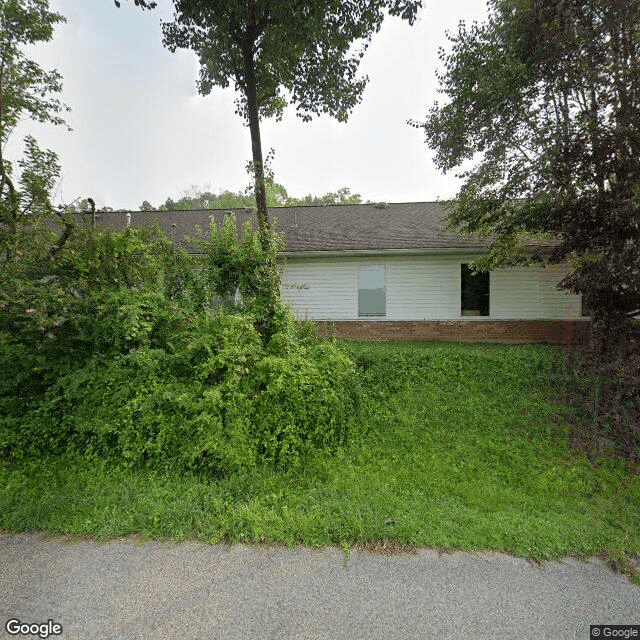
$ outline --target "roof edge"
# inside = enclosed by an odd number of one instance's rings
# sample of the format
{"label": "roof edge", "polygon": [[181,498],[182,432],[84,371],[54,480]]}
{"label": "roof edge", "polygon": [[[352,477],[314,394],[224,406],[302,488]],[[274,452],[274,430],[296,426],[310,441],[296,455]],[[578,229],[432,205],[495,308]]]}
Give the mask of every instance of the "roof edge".
{"label": "roof edge", "polygon": [[[284,251],[279,253],[278,257],[318,258],[329,257],[347,257],[397,255],[431,255],[435,254],[444,255],[460,255],[473,253],[482,254],[486,253],[488,247],[476,246],[471,245],[463,247],[444,247],[401,249],[377,249],[355,250],[311,251]],[[553,248],[552,246],[538,245],[525,245],[524,249],[528,252],[536,251],[540,253],[550,252]]]}
{"label": "roof edge", "polygon": [[457,247],[453,248],[449,247],[410,249],[376,249],[354,250],[312,251],[284,251],[278,254],[279,257],[339,257],[352,256],[403,255],[452,254],[485,253],[486,247],[469,246],[467,247]]}
{"label": "roof edge", "polygon": [[[395,205],[413,205],[418,204],[441,205],[448,203],[451,199],[435,199],[437,200],[415,201],[403,201],[399,202],[391,201],[385,201],[365,202],[353,204],[346,203],[318,204],[313,205],[305,204],[298,205],[268,206],[268,212],[289,209],[341,207],[373,207],[382,202],[390,206]],[[128,210],[124,209],[119,209],[108,213],[120,214],[125,215],[126,213],[137,214],[167,214],[203,212],[247,212],[246,209],[252,209],[255,214],[256,206],[252,205],[248,207],[224,207],[209,209],[194,209],[154,210],[146,211],[135,209]],[[98,214],[106,212],[97,211]]]}

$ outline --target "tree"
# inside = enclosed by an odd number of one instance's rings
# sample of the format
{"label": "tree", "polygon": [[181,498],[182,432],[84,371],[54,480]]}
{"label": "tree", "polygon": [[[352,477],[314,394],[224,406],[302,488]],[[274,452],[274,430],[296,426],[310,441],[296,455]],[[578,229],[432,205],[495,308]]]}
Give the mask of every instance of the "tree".
{"label": "tree", "polygon": [[51,192],[60,173],[57,155],[49,150],[41,150],[32,135],[25,136],[24,156],[16,162],[20,172],[11,161],[3,156],[6,143],[18,123],[26,119],[57,125],[64,124],[61,112],[70,110],[55,96],[61,91],[61,75],[55,70],[46,72],[35,62],[24,55],[24,47],[51,40],[55,24],[65,21],[60,14],[49,11],[49,0],[6,0],[0,4],[0,250],[8,256],[16,252],[22,225],[57,213],[51,205]]}
{"label": "tree", "polygon": [[[357,78],[359,63],[374,33],[380,29],[386,11],[413,23],[422,0],[366,0],[346,3],[341,0],[321,0],[311,3],[294,0],[223,0],[219,2],[200,0],[174,0],[175,14],[173,23],[163,23],[164,44],[172,51],[181,48],[191,49],[198,55],[200,62],[199,92],[208,95],[214,86],[227,87],[232,80],[239,95],[236,103],[237,111],[249,126],[252,145],[252,168],[259,229],[264,255],[268,257],[269,235],[265,174],[260,128],[260,117],[281,117],[288,101],[296,105],[298,114],[304,121],[324,112],[344,122],[361,97],[368,78]],[[270,338],[279,290],[273,290],[272,312],[265,315],[266,323],[258,328],[265,341]]]}
{"label": "tree", "polygon": [[[135,6],[139,7],[143,10],[148,9],[152,9],[156,8],[157,4],[155,1],[141,0],[133,0],[135,5]],[[120,0],[113,0],[116,7],[120,8],[121,4]]]}
{"label": "tree", "polygon": [[348,187],[344,187],[335,192],[329,192],[321,196],[315,196],[308,194],[302,198],[290,198],[287,203],[287,206],[310,206],[333,205],[362,204],[361,194],[353,193]]}
{"label": "tree", "polygon": [[[175,22],[163,24],[164,43],[172,52],[179,48],[190,48],[199,56],[201,67],[198,89],[205,96],[216,86],[227,87],[232,80],[238,93],[237,111],[250,127],[258,220],[261,230],[269,227],[260,128],[260,117],[281,117],[287,102],[295,104],[303,121],[324,112],[344,122],[361,97],[368,78],[357,78],[358,65],[373,35],[381,26],[386,10],[413,23],[421,0],[365,0],[347,3],[340,0],[321,0],[311,3],[298,0],[224,0],[216,3],[199,0],[175,0]],[[353,43],[361,43],[358,51],[353,50]]]}
{"label": "tree", "polygon": [[177,200],[169,198],[157,209],[161,211],[187,210],[228,209],[242,208],[255,206],[255,199],[252,195],[240,192],[236,193],[228,190],[220,191],[218,194],[210,190],[209,186],[201,188],[196,185],[192,185]]}
{"label": "tree", "polygon": [[[157,209],[161,211],[223,209],[238,209],[256,206],[255,193],[243,192],[234,192],[226,190],[215,193],[207,186],[203,188],[193,185],[183,193],[182,197],[176,200],[169,198]],[[349,188],[344,187],[333,193],[329,192],[321,196],[314,196],[309,194],[301,198],[290,196],[284,186],[276,182],[267,180],[266,185],[266,198],[268,207],[336,205],[345,204],[358,204],[362,202],[360,195],[352,193]],[[140,206],[140,211],[152,211],[156,208],[145,200]]]}
{"label": "tree", "polygon": [[548,260],[555,262],[569,261],[573,270],[560,286],[581,294],[593,313],[596,352],[619,351],[624,354],[633,344],[634,327],[630,317],[640,314],[640,3],[623,0],[491,0],[489,19],[468,29],[462,22],[456,35],[450,37],[452,51],[440,53],[445,69],[439,77],[441,90],[449,100],[443,107],[435,103],[424,126],[429,145],[437,151],[435,162],[445,172],[473,159],[477,164],[460,174],[465,180],[448,216],[449,225],[464,232],[496,235],[483,269],[522,261],[524,234],[550,233],[559,242]]}

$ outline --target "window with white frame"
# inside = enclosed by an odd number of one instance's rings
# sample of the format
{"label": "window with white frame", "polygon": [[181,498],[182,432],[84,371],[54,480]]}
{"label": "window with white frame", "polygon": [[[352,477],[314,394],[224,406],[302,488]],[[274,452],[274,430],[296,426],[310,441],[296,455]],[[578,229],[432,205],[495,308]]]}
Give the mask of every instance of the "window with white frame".
{"label": "window with white frame", "polygon": [[378,317],[386,315],[386,280],[385,265],[358,265],[358,316],[365,317]]}

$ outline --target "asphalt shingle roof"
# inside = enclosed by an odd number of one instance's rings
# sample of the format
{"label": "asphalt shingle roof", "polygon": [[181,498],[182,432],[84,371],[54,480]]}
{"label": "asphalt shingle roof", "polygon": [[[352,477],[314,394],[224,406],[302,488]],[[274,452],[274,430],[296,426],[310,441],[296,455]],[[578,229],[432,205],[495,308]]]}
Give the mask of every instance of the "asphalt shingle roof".
{"label": "asphalt shingle roof", "polygon": [[[285,252],[364,251],[369,250],[479,248],[488,246],[488,241],[462,236],[456,233],[444,231],[443,217],[445,213],[441,203],[435,202],[417,202],[413,203],[392,203],[383,207],[375,204],[286,207],[269,209],[269,219],[276,222],[278,231],[285,237]],[[131,225],[137,227],[156,222],[169,235],[182,243],[185,236],[194,236],[198,227],[207,233],[212,215],[218,225],[222,223],[226,212],[231,211],[236,214],[239,226],[249,219],[256,224],[256,214],[251,210],[237,209],[233,210],[220,210],[131,212]],[[97,225],[120,229],[124,228],[126,221],[125,214],[120,212],[98,212]]]}

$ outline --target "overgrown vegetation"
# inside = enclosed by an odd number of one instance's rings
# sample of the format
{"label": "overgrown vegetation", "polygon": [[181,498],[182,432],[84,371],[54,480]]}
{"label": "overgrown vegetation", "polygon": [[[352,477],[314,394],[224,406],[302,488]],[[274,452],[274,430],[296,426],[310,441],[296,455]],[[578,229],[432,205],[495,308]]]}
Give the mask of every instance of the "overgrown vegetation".
{"label": "overgrown vegetation", "polygon": [[[46,72],[24,55],[28,46],[51,39],[54,26],[65,18],[49,10],[49,0],[11,0],[0,6],[0,367],[9,374],[0,379],[0,454],[5,460],[20,461],[49,454],[73,453],[122,461],[131,466],[200,471],[220,476],[266,463],[281,468],[298,468],[310,450],[332,451],[346,439],[347,382],[354,365],[332,342],[318,343],[299,334],[290,312],[281,304],[276,256],[282,245],[258,210],[259,232],[246,225],[239,239],[235,219],[229,217],[220,231],[213,223],[209,240],[192,239],[202,253],[197,259],[175,247],[162,233],[153,230],[97,231],[77,223],[69,211],[52,206],[52,190],[61,169],[54,153],[41,151],[33,138],[27,138],[19,178],[11,161],[1,156],[9,135],[22,117],[45,123],[64,124],[60,115],[66,108],[56,97],[62,86],[58,71]],[[57,221],[61,231],[56,237],[49,228]],[[260,162],[260,181],[264,188],[264,170]]]}
{"label": "overgrown vegetation", "polygon": [[349,386],[359,399],[347,420],[350,432],[336,455],[310,454],[300,468],[287,471],[268,465],[214,479],[209,475],[127,467],[111,461],[69,455],[0,466],[0,528],[7,530],[46,530],[101,538],[131,534],[163,538],[234,542],[245,541],[291,544],[361,546],[384,550],[416,545],[450,549],[491,549],[542,559],[574,554],[583,557],[601,553],[625,567],[631,556],[640,554],[640,477],[621,461],[611,460],[596,466],[567,447],[564,412],[555,401],[564,383],[556,373],[562,362],[563,350],[546,346],[517,346],[422,343],[344,345],[357,368]]}
{"label": "overgrown vegetation", "polygon": [[564,366],[569,378],[565,400],[572,410],[568,416],[571,426],[571,441],[593,459],[605,456],[622,456],[634,461],[640,460],[640,352],[623,357],[614,353],[605,357],[585,349],[569,351]]}
{"label": "overgrown vegetation", "polygon": [[[633,468],[613,459],[595,466],[566,447],[566,411],[557,402],[567,380],[558,375],[563,352],[552,347],[425,344],[349,344],[317,340],[308,326],[297,327],[285,308],[279,308],[272,334],[266,341],[258,330],[262,287],[270,288],[279,275],[266,270],[262,244],[249,225],[239,238],[233,217],[227,217],[222,229],[212,226],[210,239],[195,239],[200,256],[185,254],[157,230],[96,231],[79,225],[54,255],[42,243],[40,250],[13,256],[0,268],[0,367],[13,373],[0,379],[0,528],[7,530],[46,530],[103,537],[133,533],[166,538],[289,543],[388,546],[419,545],[468,549],[495,549],[538,558],[604,553],[624,567],[640,549],[640,487]],[[278,252],[279,244],[274,234],[269,251]]]}
{"label": "overgrown vegetation", "polygon": [[346,382],[354,367],[333,341],[319,343],[299,336],[290,311],[279,304],[268,328],[263,312],[266,298],[272,303],[278,290],[279,270],[270,267],[280,247],[276,234],[270,231],[267,255],[257,233],[247,224],[240,240],[234,218],[228,216],[221,230],[212,222],[210,238],[193,239],[203,254],[195,258],[174,246],[160,231],[128,229],[121,233],[78,227],[56,255],[43,258],[48,252],[25,253],[6,262],[0,270],[0,367],[14,373],[0,380],[0,452],[5,459],[17,461],[53,453],[74,452],[163,469],[204,471],[220,476],[268,462],[283,467],[299,467],[309,450],[332,451],[345,440]]}
{"label": "overgrown vegetation", "polygon": [[[577,410],[576,428],[598,448],[601,440],[611,440],[621,452],[635,458],[640,448],[640,328],[633,318],[640,315],[640,73],[640,3],[609,0],[490,0],[488,20],[467,27],[462,20],[457,33],[449,35],[450,50],[440,52],[444,68],[438,79],[447,104],[433,106],[423,126],[430,146],[436,150],[436,163],[444,171],[464,166],[468,159],[476,162],[461,174],[465,181],[451,207],[449,222],[457,230],[492,238],[488,254],[476,265],[486,269],[536,260],[554,264],[567,263],[570,271],[559,286],[582,295],[593,317],[592,339],[588,351],[568,366],[578,366],[576,384],[589,391],[573,393],[573,402],[582,405]],[[541,234],[556,239],[555,247],[544,257],[526,248]]]}
{"label": "overgrown vegetation", "polygon": [[[280,276],[274,260],[282,245],[268,225],[239,233],[231,216],[220,230],[213,223],[209,239],[193,238],[201,255],[187,255],[157,230],[96,231],[66,216],[56,237],[47,225],[56,214],[49,197],[58,168],[56,157],[27,142],[27,157],[17,189],[10,162],[1,157],[0,350],[0,507],[0,527],[5,530],[47,530],[104,537],[131,533],[185,539],[329,544],[397,544],[469,549],[495,549],[538,558],[602,553],[627,568],[630,556],[640,554],[640,488],[636,466],[612,458],[594,466],[566,446],[566,419],[571,412],[557,403],[569,380],[559,374],[562,351],[550,347],[422,344],[362,345],[317,340],[308,325],[297,326],[277,295]],[[2,7],[2,47],[9,27],[23,30],[21,45],[47,39],[60,16],[49,13],[47,0],[11,0]],[[60,90],[58,74],[44,76],[11,51],[24,81],[13,115],[32,106],[44,121],[57,122],[61,104],[39,100],[44,93]],[[606,402],[596,377],[596,402],[609,415],[634,417],[638,399],[614,384]],[[406,2],[408,20],[419,3]],[[621,380],[621,373],[610,370],[610,380]]]}

